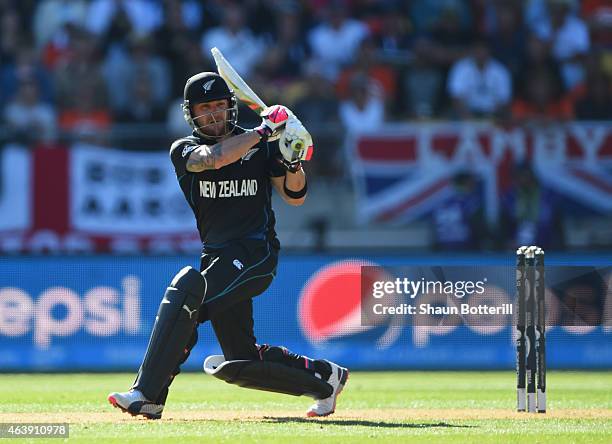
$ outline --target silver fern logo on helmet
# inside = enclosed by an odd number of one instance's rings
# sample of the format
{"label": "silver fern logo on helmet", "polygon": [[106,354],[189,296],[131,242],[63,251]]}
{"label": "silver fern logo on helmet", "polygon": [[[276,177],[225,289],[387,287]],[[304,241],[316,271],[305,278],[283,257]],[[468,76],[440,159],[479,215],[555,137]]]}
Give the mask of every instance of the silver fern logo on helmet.
{"label": "silver fern logo on helmet", "polygon": [[203,88],[207,93],[212,87],[212,86],[216,79],[211,79],[213,80],[208,81],[203,84]]}

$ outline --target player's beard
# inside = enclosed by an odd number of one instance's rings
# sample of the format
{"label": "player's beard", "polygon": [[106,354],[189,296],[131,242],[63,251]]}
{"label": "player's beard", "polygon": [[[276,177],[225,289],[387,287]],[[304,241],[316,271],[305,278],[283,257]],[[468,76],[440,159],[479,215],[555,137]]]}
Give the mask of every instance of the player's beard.
{"label": "player's beard", "polygon": [[199,125],[198,120],[201,120],[202,118],[196,120],[196,124],[198,127],[198,131],[203,135],[214,139],[218,139],[224,137],[227,133],[227,127],[228,123],[225,118],[220,119],[220,118],[215,119],[214,116],[210,115],[205,124]]}

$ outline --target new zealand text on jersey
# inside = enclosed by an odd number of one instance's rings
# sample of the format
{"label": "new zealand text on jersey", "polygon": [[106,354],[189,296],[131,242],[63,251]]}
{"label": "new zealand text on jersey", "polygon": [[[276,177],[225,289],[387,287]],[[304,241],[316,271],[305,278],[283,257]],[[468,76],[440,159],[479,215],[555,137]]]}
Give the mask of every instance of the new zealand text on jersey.
{"label": "new zealand text on jersey", "polygon": [[222,198],[235,197],[254,196],[257,194],[258,184],[256,179],[243,179],[241,180],[207,181],[199,181],[200,195],[201,197],[210,198]]}

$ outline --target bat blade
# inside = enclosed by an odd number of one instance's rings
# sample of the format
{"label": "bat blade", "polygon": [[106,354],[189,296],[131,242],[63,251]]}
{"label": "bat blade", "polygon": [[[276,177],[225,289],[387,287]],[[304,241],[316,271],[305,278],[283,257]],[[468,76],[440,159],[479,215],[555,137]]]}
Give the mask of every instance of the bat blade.
{"label": "bat blade", "polygon": [[260,99],[234,69],[231,65],[225,58],[221,52],[217,47],[212,47],[211,53],[215,61],[219,75],[223,78],[234,91],[237,97],[251,109],[259,114],[268,106]]}

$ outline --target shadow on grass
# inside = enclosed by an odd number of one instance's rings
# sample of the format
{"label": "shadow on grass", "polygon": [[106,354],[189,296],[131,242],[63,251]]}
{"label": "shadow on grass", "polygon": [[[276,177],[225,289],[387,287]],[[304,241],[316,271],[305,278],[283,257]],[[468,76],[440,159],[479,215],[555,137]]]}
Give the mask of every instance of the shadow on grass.
{"label": "shadow on grass", "polygon": [[336,419],[330,420],[326,419],[322,420],[291,417],[264,417],[262,422],[277,423],[307,423],[319,425],[359,426],[368,427],[393,428],[473,428],[478,426],[468,425],[456,425],[443,422],[431,423],[406,423],[378,421],[351,419]]}

